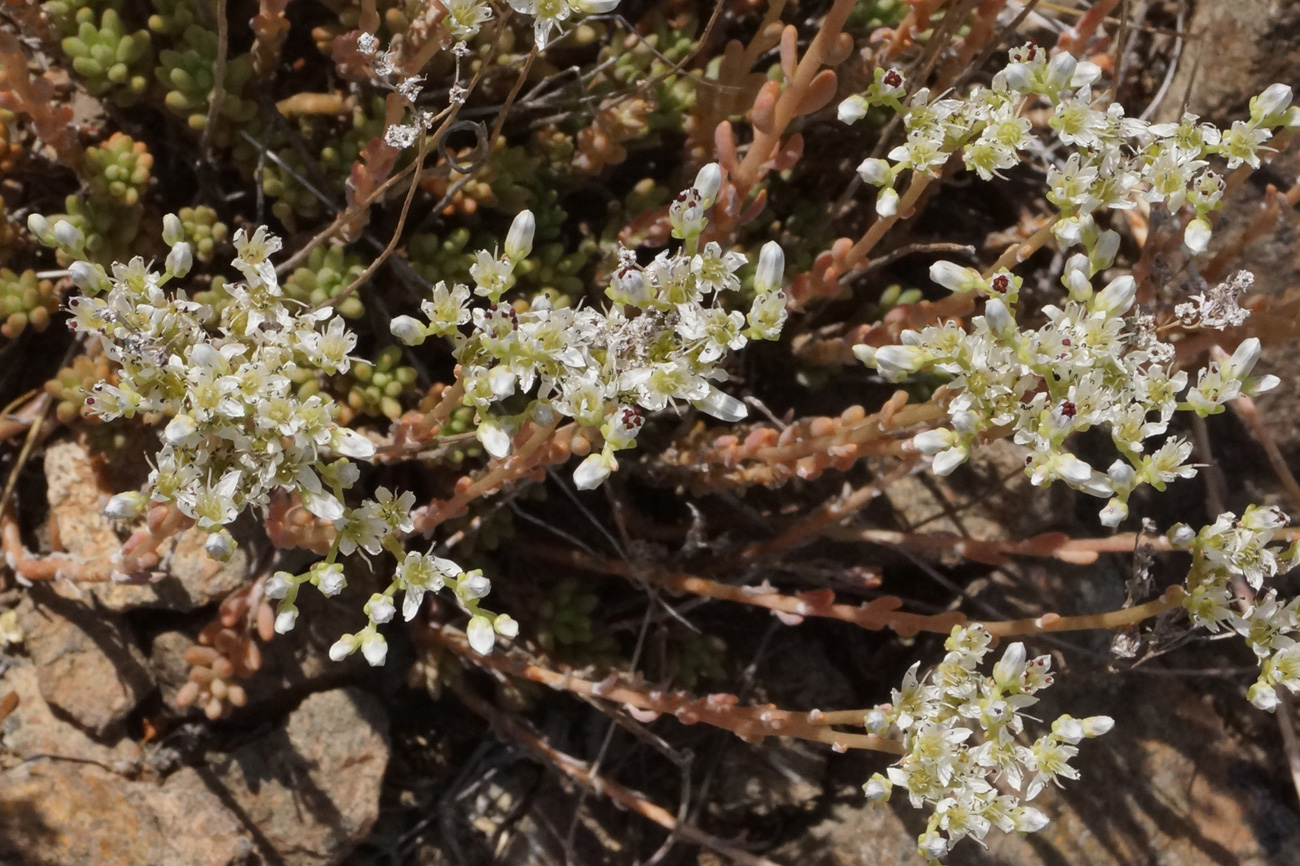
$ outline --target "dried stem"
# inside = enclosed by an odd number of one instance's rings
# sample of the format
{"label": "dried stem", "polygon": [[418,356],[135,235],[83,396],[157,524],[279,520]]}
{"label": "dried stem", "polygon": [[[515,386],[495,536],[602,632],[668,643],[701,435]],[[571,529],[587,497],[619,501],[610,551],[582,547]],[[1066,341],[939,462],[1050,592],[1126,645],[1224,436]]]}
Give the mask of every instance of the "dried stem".
{"label": "dried stem", "polygon": [[477,654],[473,651],[462,633],[448,629],[436,629],[429,635],[433,641],[479,667],[496,671],[585,697],[621,704],[646,713],[670,715],[684,724],[703,723],[729,731],[751,743],[760,742],[768,736],[788,736],[830,745],[838,751],[864,749],[902,755],[902,743],[875,735],[846,733],[810,723],[806,713],[778,709],[773,706],[742,706],[734,695],[717,694],[701,697],[684,692],[646,691],[637,683],[626,681],[617,670],[601,681],[587,680],[571,671],[557,672],[512,653]]}

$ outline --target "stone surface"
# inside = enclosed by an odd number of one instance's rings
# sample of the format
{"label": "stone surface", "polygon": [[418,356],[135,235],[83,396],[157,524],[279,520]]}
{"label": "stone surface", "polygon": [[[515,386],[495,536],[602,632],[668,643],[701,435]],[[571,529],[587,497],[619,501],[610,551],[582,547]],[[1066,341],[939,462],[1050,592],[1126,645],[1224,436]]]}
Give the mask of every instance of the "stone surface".
{"label": "stone surface", "polygon": [[[192,528],[163,544],[162,570],[168,575],[154,584],[133,585],[110,582],[84,585],[81,590],[107,609],[117,611],[146,607],[186,611],[220,600],[245,581],[248,570],[247,544],[242,544],[227,563],[216,562],[204,550],[206,533]],[[88,562],[107,563],[118,550],[125,537],[101,512],[114,491],[87,447],[73,439],[49,444],[44,456],[52,523],[57,524],[59,539],[65,551]]]}
{"label": "stone surface", "polygon": [[257,828],[260,839],[271,848],[285,866],[325,866],[342,863],[354,846],[367,835],[378,816],[380,786],[389,758],[387,720],[379,702],[367,693],[350,688],[312,694],[291,714],[284,726],[212,764],[212,783],[242,819]]}
{"label": "stone surface", "polygon": [[37,689],[34,667],[12,667],[0,680],[0,696],[17,691],[20,705],[0,727],[4,772],[0,773],[0,863],[39,866],[249,866],[256,864],[341,864],[372,827],[378,815],[380,786],[389,756],[386,721],[379,703],[362,691],[342,689],[310,695],[280,726],[256,740],[198,766],[181,768],[160,784],[141,773],[141,749],[127,740],[110,749],[53,716]]}
{"label": "stone surface", "polygon": [[1217,122],[1230,121],[1243,117],[1249,98],[1276,81],[1296,86],[1296,53],[1300,46],[1300,5],[1284,0],[1198,0],[1185,31],[1196,35],[1186,42],[1179,68],[1159,113],[1161,120],[1178,120],[1182,95],[1191,91],[1187,110]]}
{"label": "stone surface", "polygon": [[106,735],[131,712],[153,685],[142,654],[136,646],[125,622],[118,617],[57,595],[49,586],[41,585],[32,588],[19,607],[19,622],[25,634],[25,648],[35,666],[42,695],[49,704],[95,735]]}
{"label": "stone surface", "polygon": [[56,717],[41,695],[36,668],[29,664],[18,664],[9,668],[0,679],[0,698],[12,692],[18,696],[18,706],[0,725],[0,751],[6,764],[24,760],[52,758],[94,762],[125,771],[137,766],[142,756],[139,746],[125,738],[110,746],[97,742],[76,726]]}
{"label": "stone surface", "polygon": [[252,835],[206,786],[196,771],[188,768],[169,778],[164,786],[132,781],[95,765],[64,762],[43,762],[22,765],[0,776],[0,856],[16,856],[24,866],[145,866],[149,864],[185,864],[191,866],[247,866],[260,862]]}

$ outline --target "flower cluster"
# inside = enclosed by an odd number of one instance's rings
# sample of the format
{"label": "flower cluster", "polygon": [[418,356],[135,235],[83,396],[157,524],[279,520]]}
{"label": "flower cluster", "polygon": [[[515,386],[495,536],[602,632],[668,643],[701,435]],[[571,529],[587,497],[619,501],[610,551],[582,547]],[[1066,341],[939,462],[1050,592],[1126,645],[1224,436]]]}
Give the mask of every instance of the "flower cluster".
{"label": "flower cluster", "polygon": [[537,50],[545,50],[549,41],[551,32],[560,30],[562,24],[572,16],[582,16],[612,12],[618,5],[619,0],[509,0],[510,6],[517,12],[534,18],[534,37]]}
{"label": "flower cluster", "polygon": [[[1062,281],[1070,294],[1063,306],[1045,306],[1046,323],[1036,329],[1021,329],[1015,320],[1018,278],[1002,272],[987,280],[976,271],[943,261],[933,265],[931,277],[953,291],[973,291],[987,298],[983,316],[973,316],[969,333],[953,322],[901,334],[902,345],[881,347],[857,346],[854,354],[893,382],[927,369],[951,375],[948,410],[953,428],[927,431],[912,440],[918,452],[934,455],[933,471],[946,475],[965,460],[980,438],[997,428],[1010,428],[1017,443],[1029,447],[1025,468],[1035,486],[1060,480],[1081,491],[1110,500],[1100,514],[1103,524],[1115,527],[1127,514],[1127,501],[1134,490],[1145,484],[1162,491],[1169,482],[1194,475],[1189,441],[1172,437],[1150,450],[1146,441],[1165,434],[1175,410],[1193,411],[1202,417],[1222,411],[1225,403],[1240,395],[1254,395],[1277,386],[1276,376],[1251,377],[1261,346],[1255,337],[1242,342],[1231,358],[1204,367],[1190,388],[1187,373],[1168,369],[1172,348],[1125,315],[1134,303],[1135,283],[1131,276],[1118,277],[1094,292],[1091,276],[1111,264],[1119,237],[1105,231],[1091,256],[1076,254],[1067,261]],[[1107,429],[1120,456],[1103,473],[1064,448],[1070,436],[1095,427]]]}
{"label": "flower cluster", "polygon": [[[1183,603],[1193,623],[1216,633],[1226,626],[1244,638],[1259,660],[1260,675],[1247,694],[1251,702],[1260,709],[1273,711],[1280,701],[1275,688],[1281,686],[1293,694],[1300,694],[1300,644],[1293,635],[1300,630],[1300,597],[1283,604],[1273,588],[1263,591],[1264,581],[1292,569],[1300,557],[1300,541],[1285,549],[1274,544],[1276,533],[1288,523],[1288,517],[1275,507],[1249,506],[1239,519],[1233,512],[1220,515],[1214,523],[1196,532],[1181,523],[1167,533],[1174,546],[1192,553],[1193,561],[1187,579],[1187,595]],[[1244,580],[1254,592],[1263,592],[1241,611],[1234,608],[1237,593],[1234,584],[1239,579]]]}
{"label": "flower cluster", "polygon": [[[526,419],[545,425],[562,415],[601,433],[604,449],[587,457],[573,475],[580,489],[596,488],[617,466],[615,452],[632,447],[643,423],[643,411],[658,411],[680,400],[723,420],[736,421],[747,415],[745,405],[713,385],[727,377],[719,362],[752,339],[776,339],[786,316],[784,293],[780,289],[785,256],[773,241],[763,248],[754,282],[756,294],[748,312],[726,309],[723,298],[742,286],[737,271],[748,261],[742,252],[723,252],[718,243],[699,243],[722,176],[717,165],[702,168],[693,187],[680,194],[669,209],[674,236],[685,241],[681,249],[663,252],[642,268],[631,250],[621,250],[621,264],[606,293],[616,303],[603,312],[592,308],[555,308],[541,295],[523,312],[500,299],[513,282],[514,269],[530,253],[535,221],[527,210],[515,219],[501,255],[480,251],[470,272],[476,287],[439,283],[423,306],[428,324],[406,315],[392,321],[392,333],[411,346],[435,334],[451,340],[461,371],[466,403],[479,411],[478,437],[490,455],[500,458],[510,453],[513,438]],[[526,407],[508,413],[504,401],[527,394]],[[486,306],[470,306],[473,294],[485,299]]]}
{"label": "flower cluster", "polygon": [[1187,203],[1194,213],[1185,230],[1185,242],[1192,252],[1204,252],[1211,233],[1206,215],[1220,206],[1225,183],[1221,174],[1210,167],[1209,157],[1221,158],[1229,171],[1243,164],[1258,168],[1259,155],[1277,127],[1300,128],[1300,109],[1290,107],[1292,88],[1276,83],[1250,102],[1250,118],[1223,131],[1188,114],[1178,123],[1153,124],[1126,116],[1120,104],[1094,99],[1092,88],[1101,77],[1101,68],[1063,52],[1052,55],[1031,42],[1010,51],[1010,63],[994,77],[990,87],[975,87],[966,97],[933,99],[927,88],[918,89],[904,106],[905,82],[896,70],[877,70],[876,80],[866,94],[849,97],[838,109],[841,121],[855,123],[872,106],[886,106],[902,115],[908,138],[882,159],[867,159],[858,169],[864,181],[880,188],[875,207],[883,217],[897,212],[896,182],[906,172],[935,174],[959,151],[966,167],[986,180],[1022,162],[1022,152],[1036,143],[1024,109],[1042,99],[1052,105],[1051,130],[1070,156],[1048,168],[1049,200],[1060,212],[1054,231],[1063,244],[1077,244],[1096,231],[1093,214],[1100,210],[1133,208],[1138,200],[1164,204],[1174,213]]}
{"label": "flower cluster", "polygon": [[1079,777],[1070,763],[1081,740],[1105,734],[1114,724],[1107,715],[1078,719],[1065,714],[1054,721],[1050,731],[1027,746],[1018,742],[1024,730],[1023,711],[1038,702],[1034,694],[1052,684],[1049,655],[1029,659],[1022,643],[1009,644],[988,677],[977,670],[990,650],[991,636],[982,626],[956,626],[944,645],[948,651],[943,661],[925,677],[918,677],[919,661],[907,671],[901,689],[892,691],[892,703],[870,711],[864,720],[868,732],[881,735],[895,728],[902,736],[905,754],[883,774],[875,773],[863,788],[872,801],[887,801],[895,787],[905,789],[914,808],[927,804],[933,809],[924,832],[918,838],[918,851],[932,863],[947,853],[953,844],[967,836],[979,841],[994,827],[1004,832],[1035,832],[1048,825],[1047,815],[1028,804],[1048,784]]}
{"label": "flower cluster", "polygon": [[[150,413],[170,418],[143,491],[120,494],[109,501],[108,514],[121,520],[137,516],[149,503],[170,504],[208,533],[207,551],[218,559],[228,559],[236,544],[227,528],[247,507],[266,508],[274,492],[296,496],[310,513],[333,526],[334,540],[326,558],[299,575],[279,571],[267,582],[266,595],[280,601],[274,628],[282,633],[293,629],[298,613],[295,603],[299,587],[308,582],[330,597],[347,584],[339,557],[360,550],[372,555],[388,550],[399,563],[390,587],[365,605],[370,622],[364,630],[339,642],[330,654],[339,659],[360,647],[371,664],[382,663],[387,646],[375,627],[392,618],[395,591],[404,590],[404,615],[409,621],[417,612],[424,593],[450,586],[471,615],[472,644],[483,653],[491,649],[493,630],[512,637],[514,622],[479,610],[490,584],[478,572],[465,573],[448,560],[406,551],[399,540],[412,531],[413,494],[378,489],[376,497],[349,508],[344,495],[360,478],[354,459],[370,459],[376,448],[364,435],[335,423],[333,402],[322,394],[300,398],[291,384],[299,369],[337,375],[348,371],[356,338],[330,309],[306,310],[283,297],[271,259],[281,241],[261,227],[250,237],[241,230],[233,239],[238,255],[233,263],[245,280],[225,286],[232,300],[221,312],[214,335],[203,326],[214,314],[179,291],[169,295],[163,286],[189,272],[192,255],[178,217],[166,216],[163,239],[171,246],[163,274],[154,273],[140,258],[113,267],[111,276],[99,265],[78,261],[71,266],[72,278],[85,294],[70,301],[73,329],[97,336],[106,356],[120,365],[117,384],[95,384],[85,403],[104,420]],[[34,216],[33,233],[50,235],[68,256],[80,256],[84,242],[78,230],[63,220],[50,227]]]}

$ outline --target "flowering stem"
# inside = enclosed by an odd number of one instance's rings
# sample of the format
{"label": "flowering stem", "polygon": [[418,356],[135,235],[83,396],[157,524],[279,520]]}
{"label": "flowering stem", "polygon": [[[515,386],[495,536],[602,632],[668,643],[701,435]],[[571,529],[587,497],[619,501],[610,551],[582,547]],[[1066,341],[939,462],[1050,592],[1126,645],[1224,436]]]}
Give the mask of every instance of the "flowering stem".
{"label": "flowering stem", "polygon": [[849,250],[838,264],[842,272],[846,272],[864,261],[874,247],[899,220],[910,213],[922,195],[936,177],[928,173],[912,176],[912,181],[898,202],[897,211],[891,216],[878,218]]}
{"label": "flowering stem", "polygon": [[541,462],[540,458],[545,454],[543,447],[556,433],[556,422],[538,427],[519,449],[502,460],[493,460],[487,472],[470,482],[468,476],[462,478],[453,497],[447,500],[437,500],[417,511],[414,532],[426,535],[443,522],[464,512],[469,503],[482,496],[489,494],[510,481],[517,480],[530,472]]}
{"label": "flowering stem", "polygon": [[1180,607],[1186,592],[1179,586],[1172,586],[1164,592],[1160,598],[1135,606],[1099,614],[1065,617],[1050,612],[1038,618],[980,623],[995,637],[1005,637],[1048,632],[1092,630],[1116,630],[1130,626]]}

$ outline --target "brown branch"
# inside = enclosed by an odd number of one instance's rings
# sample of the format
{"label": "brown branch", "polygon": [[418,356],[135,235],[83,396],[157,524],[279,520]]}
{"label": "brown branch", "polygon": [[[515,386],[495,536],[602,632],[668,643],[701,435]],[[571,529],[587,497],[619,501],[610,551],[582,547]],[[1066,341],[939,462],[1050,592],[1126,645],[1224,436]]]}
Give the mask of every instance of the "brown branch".
{"label": "brown branch", "polygon": [[430,629],[428,639],[476,666],[524,679],[587,698],[621,704],[643,712],[671,716],[684,724],[704,723],[734,733],[746,742],[757,743],[769,736],[787,736],[827,744],[839,751],[864,749],[902,755],[902,743],[873,735],[840,732],[809,722],[809,713],[781,710],[771,705],[755,706],[739,705],[736,695],[718,694],[698,696],[686,692],[646,691],[639,682],[629,681],[616,670],[602,681],[589,680],[571,671],[557,672],[513,653],[496,652],[483,656],[472,650],[462,632],[445,629]]}

